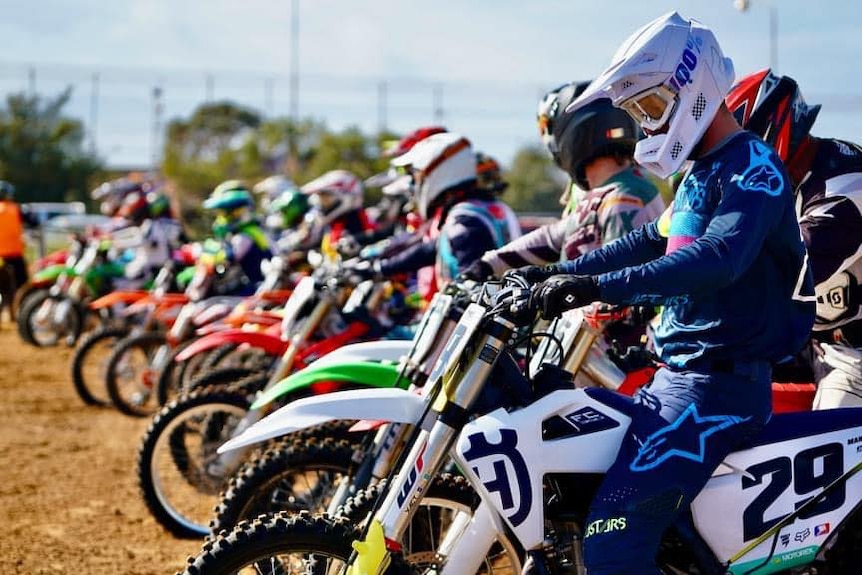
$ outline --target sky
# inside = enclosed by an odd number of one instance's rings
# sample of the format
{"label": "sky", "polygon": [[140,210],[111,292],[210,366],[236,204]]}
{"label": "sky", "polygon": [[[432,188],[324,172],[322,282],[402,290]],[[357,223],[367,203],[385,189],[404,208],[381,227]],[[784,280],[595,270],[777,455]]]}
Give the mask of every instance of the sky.
{"label": "sky", "polygon": [[[770,65],[770,12],[777,14],[778,71],[796,78],[808,102],[824,104],[813,133],[862,142],[862,3],[857,0],[751,0],[747,12],[736,11],[733,0],[647,1],[639,0],[399,0],[299,0],[299,113],[322,120],[335,130],[354,124],[372,132],[382,124],[399,133],[440,119],[449,129],[467,135],[477,147],[508,163],[520,146],[539,143],[534,116],[541,94],[567,81],[589,79],[602,71],[624,39],[643,24],[673,8],[710,26],[740,77]],[[74,88],[67,112],[84,120],[99,154],[112,165],[146,165],[158,147],[151,95],[155,86],[162,88],[162,122],[187,115],[207,97],[236,100],[269,115],[287,115],[290,109],[288,83],[291,58],[291,0],[0,0],[0,34],[4,39],[0,60],[0,96],[33,88],[38,94],[55,95],[68,85]],[[385,82],[385,106],[381,106],[381,82]]]}

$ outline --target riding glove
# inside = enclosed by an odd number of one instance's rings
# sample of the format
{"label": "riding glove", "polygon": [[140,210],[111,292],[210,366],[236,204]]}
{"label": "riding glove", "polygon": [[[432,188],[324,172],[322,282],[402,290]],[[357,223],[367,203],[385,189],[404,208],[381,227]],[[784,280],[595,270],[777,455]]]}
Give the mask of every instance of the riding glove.
{"label": "riding glove", "polygon": [[531,307],[539,310],[544,319],[551,319],[560,315],[568,310],[584,306],[600,299],[599,288],[594,278],[590,276],[560,275],[554,275],[533,290],[531,298]]}

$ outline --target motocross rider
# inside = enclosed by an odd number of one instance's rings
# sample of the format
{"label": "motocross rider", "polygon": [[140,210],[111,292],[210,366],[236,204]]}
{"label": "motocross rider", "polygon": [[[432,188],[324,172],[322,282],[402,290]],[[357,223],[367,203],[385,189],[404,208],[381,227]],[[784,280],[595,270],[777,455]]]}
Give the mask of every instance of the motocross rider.
{"label": "motocross rider", "polygon": [[459,134],[448,132],[432,135],[420,141],[407,153],[394,159],[393,164],[407,169],[412,176],[419,216],[430,222],[430,232],[426,238],[387,258],[359,262],[353,270],[362,275],[385,277],[395,274],[412,272],[434,263],[438,287],[444,285],[461,273],[474,261],[487,251],[501,246],[521,234],[516,217],[510,208],[488,191],[477,187],[476,156],[469,141]]}
{"label": "motocross rider", "polygon": [[305,228],[290,241],[285,243],[285,250],[306,250],[319,247],[324,255],[330,258],[337,256],[339,241],[349,237],[355,237],[373,231],[374,227],[363,208],[364,192],[362,181],[349,171],[340,169],[329,171],[302,186],[301,191],[307,196],[311,209],[308,214]]}
{"label": "motocross rider", "polygon": [[113,243],[116,248],[133,250],[134,254],[131,260],[125,267],[124,274],[126,279],[134,281],[152,279],[163,265],[171,259],[174,250],[180,246],[183,233],[181,225],[172,215],[168,197],[151,186],[142,186],[140,190],[128,193],[116,214],[133,226],[134,234],[117,233]]}
{"label": "motocross rider", "polygon": [[768,69],[744,77],[726,97],[727,106],[743,127],[762,137],[775,149],[787,167],[796,194],[797,216],[806,246],[815,286],[817,312],[812,341],[801,356],[818,385],[813,408],[820,409],[862,405],[862,289],[858,286],[862,276],[862,212],[859,207],[862,200],[862,148],[850,142],[814,137],[808,134],[821,107],[806,104],[795,80],[786,76],[778,77]]}
{"label": "motocross rider", "polygon": [[255,286],[263,280],[263,273],[261,269],[261,261],[272,258],[271,243],[254,214],[254,201],[252,195],[240,180],[228,180],[218,185],[203,203],[203,208],[216,214],[212,229],[215,238],[223,242],[228,262],[239,266],[243,273],[242,285],[230,287],[225,289],[238,295],[246,295],[253,293]]}
{"label": "motocross rider", "polygon": [[771,364],[796,354],[806,341],[814,319],[813,284],[795,214],[791,182],[777,154],[759,138],[741,129],[723,101],[734,80],[733,62],[724,56],[710,29],[673,11],[647,24],[630,37],[616,53],[613,63],[568,109],[577,110],[603,94],[636,119],[648,137],[637,143],[634,159],[661,178],[669,177],[689,159],[694,161],[666,214],[617,240],[570,262],[550,266],[525,268],[519,273],[531,283],[543,282],[533,289],[529,304],[547,318],[598,300],[612,304],[660,304],[665,306],[656,336],[658,352],[664,364],[648,388],[643,388],[635,395],[630,427],[618,455],[593,500],[584,531],[585,564],[590,575],[661,574],[654,561],[664,531],[679,518],[725,456],[758,433],[771,415]]}
{"label": "motocross rider", "polygon": [[665,207],[657,189],[632,159],[639,128],[629,115],[613,106],[608,98],[600,98],[568,114],[563,111],[587,85],[572,83],[555,92],[558,105],[547,112],[553,116],[540,118],[540,127],[553,126],[548,138],[542,136],[557,165],[566,172],[584,193],[577,201],[572,201],[573,209],[561,221],[544,226],[500,248],[486,253],[469,268],[465,275],[470,279],[482,280],[492,276],[498,276],[510,268],[572,259],[617,239],[639,226],[660,216]]}

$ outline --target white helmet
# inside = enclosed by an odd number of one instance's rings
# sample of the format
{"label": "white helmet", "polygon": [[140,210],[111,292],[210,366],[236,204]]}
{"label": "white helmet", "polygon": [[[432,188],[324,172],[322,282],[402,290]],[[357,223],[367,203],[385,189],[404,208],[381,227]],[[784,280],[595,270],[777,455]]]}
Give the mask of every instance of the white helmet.
{"label": "white helmet", "polygon": [[461,184],[477,179],[476,159],[469,140],[457,133],[447,132],[432,135],[422,140],[406,153],[392,160],[392,165],[407,167],[413,176],[417,208],[423,218],[428,218],[430,206],[445,192]]}
{"label": "white helmet", "polygon": [[320,223],[327,224],[348,212],[362,208],[363,202],[363,186],[361,181],[352,173],[346,170],[333,170],[326,173],[302,186],[301,191],[310,196],[309,201],[312,206],[318,209],[322,217]]}
{"label": "white helmet", "polygon": [[269,200],[273,200],[284,192],[297,190],[298,188],[292,180],[284,175],[277,174],[268,177],[255,184],[252,190],[254,194],[260,195]]}
{"label": "white helmet", "polygon": [[[616,53],[611,64],[566,111],[574,110],[606,92],[616,106],[626,110],[650,136],[637,143],[634,156],[636,161],[660,177],[665,178],[676,172],[689,157],[715,116],[734,80],[733,62],[723,54],[712,31],[695,20],[687,20],[674,11],[642,27],[628,38]],[[662,133],[656,133],[664,127],[668,128]]]}

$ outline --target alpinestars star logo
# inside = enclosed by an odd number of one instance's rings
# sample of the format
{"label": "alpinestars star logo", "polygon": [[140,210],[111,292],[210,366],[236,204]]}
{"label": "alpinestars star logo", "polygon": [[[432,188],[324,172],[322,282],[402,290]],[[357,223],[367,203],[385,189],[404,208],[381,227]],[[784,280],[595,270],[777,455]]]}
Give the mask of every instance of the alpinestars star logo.
{"label": "alpinestars star logo", "polygon": [[674,456],[702,464],[706,451],[706,440],[712,435],[722,430],[746,421],[751,418],[726,415],[700,417],[695,404],[690,404],[675,421],[653,433],[642,443],[636,456],[630,465],[630,471],[640,472],[655,468]]}
{"label": "alpinestars star logo", "polygon": [[737,182],[741,189],[752,191],[763,192],[771,196],[779,196],[784,189],[784,180],[776,167],[770,159],[770,151],[766,146],[758,141],[751,141],[750,146],[750,162],[743,174],[733,176],[731,181]]}

